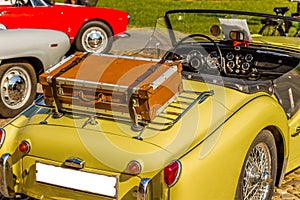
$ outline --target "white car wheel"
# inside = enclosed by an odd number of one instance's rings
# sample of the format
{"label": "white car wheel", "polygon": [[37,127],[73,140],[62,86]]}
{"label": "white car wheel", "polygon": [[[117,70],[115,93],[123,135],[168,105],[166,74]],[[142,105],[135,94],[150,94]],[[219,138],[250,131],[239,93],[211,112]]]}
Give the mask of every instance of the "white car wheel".
{"label": "white car wheel", "polygon": [[77,50],[82,51],[90,52],[103,53],[107,53],[111,49],[113,41],[113,36],[112,32],[108,26],[104,23],[102,22],[92,21],[94,22],[89,22],[82,27],[79,32],[75,41],[75,45]]}
{"label": "white car wheel", "polygon": [[4,64],[0,66],[0,77],[1,83],[0,81],[1,87],[0,92],[1,96],[0,101],[0,114],[4,117],[13,117],[19,113],[33,102],[35,96],[37,85],[37,79],[33,67],[29,63],[23,62],[18,63],[10,63]]}

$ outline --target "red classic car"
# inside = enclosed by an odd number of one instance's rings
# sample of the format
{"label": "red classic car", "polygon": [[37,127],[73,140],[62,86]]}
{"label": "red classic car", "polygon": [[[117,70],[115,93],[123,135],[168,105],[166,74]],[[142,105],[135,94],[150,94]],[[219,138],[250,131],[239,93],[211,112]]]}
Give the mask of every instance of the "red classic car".
{"label": "red classic car", "polygon": [[129,19],[129,14],[124,11],[107,8],[100,8],[88,6],[63,4],[61,3],[52,3],[45,0],[11,0],[12,5],[0,5],[0,23],[5,25],[7,29],[18,28],[42,28],[58,30],[66,33],[69,37],[74,49],[82,51],[105,53],[109,51],[114,40],[119,36],[125,34]]}

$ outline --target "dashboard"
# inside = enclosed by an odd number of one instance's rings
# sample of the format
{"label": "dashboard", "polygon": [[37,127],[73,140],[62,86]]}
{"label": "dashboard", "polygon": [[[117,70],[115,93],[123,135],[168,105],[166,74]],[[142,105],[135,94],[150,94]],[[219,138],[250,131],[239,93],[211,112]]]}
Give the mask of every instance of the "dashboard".
{"label": "dashboard", "polygon": [[171,57],[174,59],[181,60],[184,71],[187,71],[199,73],[220,74],[224,76],[250,79],[255,79],[255,80],[263,78],[270,79],[274,79],[291,70],[299,64],[299,58],[295,58],[292,54],[290,55],[285,52],[281,54],[280,50],[269,49],[256,46],[233,46],[232,43],[218,44],[218,49],[215,44],[207,43],[203,44],[195,43],[185,43],[176,48],[174,53],[168,53],[167,58]]}

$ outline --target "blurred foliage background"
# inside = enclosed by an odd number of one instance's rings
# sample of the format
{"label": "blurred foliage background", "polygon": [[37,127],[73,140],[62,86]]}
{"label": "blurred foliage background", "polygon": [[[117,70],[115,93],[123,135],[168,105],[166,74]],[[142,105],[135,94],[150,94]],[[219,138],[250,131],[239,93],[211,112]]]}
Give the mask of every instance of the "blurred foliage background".
{"label": "blurred foliage background", "polygon": [[289,15],[297,11],[297,2],[291,2],[288,0],[227,0],[99,0],[97,6],[98,7],[103,7],[114,8],[124,10],[128,12],[131,17],[129,25],[129,28],[154,27],[157,17],[163,16],[166,11],[172,9],[214,9],[237,10],[252,11],[265,13],[269,13],[274,14],[273,9],[275,7],[284,7],[286,6],[290,8],[289,12],[286,14]]}

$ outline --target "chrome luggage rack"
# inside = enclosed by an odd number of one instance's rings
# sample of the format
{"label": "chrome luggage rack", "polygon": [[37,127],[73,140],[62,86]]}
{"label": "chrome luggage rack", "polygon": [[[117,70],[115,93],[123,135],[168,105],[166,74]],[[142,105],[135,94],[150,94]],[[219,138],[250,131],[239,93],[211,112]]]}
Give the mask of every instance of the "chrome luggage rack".
{"label": "chrome luggage rack", "polygon": [[[114,112],[106,110],[101,110],[97,109],[97,111],[93,110],[93,112],[90,110],[82,111],[84,110],[76,109],[64,110],[64,112],[70,113],[74,113],[87,116],[90,118],[83,126],[83,127],[89,123],[93,124],[93,122],[97,125],[96,119],[98,118],[110,120],[131,122],[132,124],[131,129],[137,132],[142,131],[148,124],[158,125],[165,128],[159,130],[167,130],[177,123],[182,117],[196,105],[201,103],[205,101],[209,96],[214,96],[214,90],[198,92],[189,90],[184,90],[177,98],[174,102],[169,105],[165,110],[152,121],[148,121],[138,120],[137,122],[133,122],[130,117],[128,113],[122,113]],[[41,95],[33,102],[38,107],[51,109],[52,111],[51,113],[53,118],[57,118],[62,117],[65,113],[57,113],[55,105],[46,105],[43,100],[43,95]],[[168,111],[166,110],[173,107],[175,109],[180,110],[180,112]],[[185,96],[184,94],[195,94],[195,97],[193,98]],[[174,118],[166,117],[161,116],[163,115],[171,115],[175,116]],[[175,103],[186,106],[180,106],[174,105]],[[178,100],[181,98],[185,99],[184,101]],[[164,118],[164,120],[160,120],[159,118]],[[168,121],[166,122],[160,122],[162,121]],[[136,137],[139,138],[139,136]]]}

